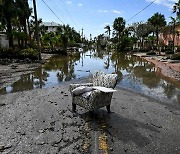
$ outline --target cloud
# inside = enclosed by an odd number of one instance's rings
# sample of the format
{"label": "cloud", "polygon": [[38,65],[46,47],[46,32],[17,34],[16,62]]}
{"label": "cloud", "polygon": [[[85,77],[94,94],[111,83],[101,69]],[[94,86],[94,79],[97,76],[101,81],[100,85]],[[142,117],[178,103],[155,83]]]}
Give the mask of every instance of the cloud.
{"label": "cloud", "polygon": [[67,4],[71,5],[72,3],[72,1],[66,1]]}
{"label": "cloud", "polygon": [[[172,8],[175,2],[176,4],[177,0],[156,0],[154,3],[156,4],[165,6],[169,8],[169,9],[173,9]],[[148,2],[152,2],[155,0],[145,0]]]}
{"label": "cloud", "polygon": [[79,3],[78,6],[82,6],[84,5]]}
{"label": "cloud", "polygon": [[117,10],[112,10],[112,12],[118,14],[122,14],[122,12]]}
{"label": "cloud", "polygon": [[109,11],[111,10],[107,11],[109,10],[98,10],[99,13],[111,13],[122,14],[123,12],[124,11],[113,10]]}
{"label": "cloud", "polygon": [[109,11],[105,10],[98,10],[99,13],[107,13]]}

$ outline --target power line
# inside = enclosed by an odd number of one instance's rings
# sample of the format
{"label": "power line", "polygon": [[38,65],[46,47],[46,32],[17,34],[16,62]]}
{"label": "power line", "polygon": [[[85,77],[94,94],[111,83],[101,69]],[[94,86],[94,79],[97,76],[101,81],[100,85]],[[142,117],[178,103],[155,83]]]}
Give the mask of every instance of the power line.
{"label": "power line", "polygon": [[43,2],[50,10],[60,21],[60,22],[64,24],[63,22],[56,14],[47,4],[44,0],[42,0]]}
{"label": "power line", "polygon": [[128,22],[135,17],[146,9],[153,4],[156,0],[153,1],[141,10],[129,19],[126,21]]}
{"label": "power line", "polygon": [[61,0],[64,6],[65,10],[72,21],[74,23],[77,27],[77,25],[74,21],[69,12],[65,5],[65,4],[63,0]]}
{"label": "power line", "polygon": [[58,12],[65,20],[67,23],[67,21],[64,16],[62,11],[59,9],[58,5],[55,5],[57,4],[53,1],[55,0],[49,0],[53,5],[53,6]]}

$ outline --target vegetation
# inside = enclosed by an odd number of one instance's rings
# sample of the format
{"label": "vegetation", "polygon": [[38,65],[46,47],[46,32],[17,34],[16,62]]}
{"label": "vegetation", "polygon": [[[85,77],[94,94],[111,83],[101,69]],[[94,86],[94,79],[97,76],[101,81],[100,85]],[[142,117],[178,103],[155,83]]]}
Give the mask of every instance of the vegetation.
{"label": "vegetation", "polygon": [[[148,22],[151,26],[151,28],[150,28],[153,34],[153,38],[154,36],[155,34],[156,36],[156,46],[158,46],[159,42],[159,33],[162,28],[163,27],[167,24],[166,23],[164,15],[161,14],[157,12],[158,13],[155,13],[152,17],[148,19]],[[152,45],[154,46],[154,40]]]}
{"label": "vegetation", "polygon": [[26,49],[20,50],[17,48],[3,48],[0,53],[2,58],[6,58],[15,59],[13,58],[18,59],[24,59],[28,58],[32,60],[38,60],[38,51],[39,50],[30,48]]}
{"label": "vegetation", "polygon": [[9,47],[13,47],[14,41],[13,41],[14,39],[12,38],[17,37],[19,45],[21,42],[21,46],[27,46],[27,38],[28,38],[26,22],[28,22],[28,20],[31,14],[31,9],[30,9],[28,4],[28,0],[15,0],[17,1],[11,0],[2,0],[0,4],[0,20],[1,30],[5,30],[9,40]]}
{"label": "vegetation", "polygon": [[[175,48],[175,37],[180,35],[178,31],[176,31],[176,27],[180,25],[180,0],[178,2],[174,4],[173,11],[176,15],[176,17],[171,17],[171,23],[170,21],[168,25],[163,14],[157,12],[153,15],[145,22],[137,22],[127,27],[126,24],[125,20],[121,17],[115,18],[111,28],[108,24],[104,27],[106,35],[102,34],[98,35],[95,40],[96,42],[97,47],[100,47],[105,48],[109,50],[110,48],[114,49],[118,51],[138,51],[149,52],[146,54],[153,54],[156,52],[151,52],[151,50],[154,51],[154,50],[169,53],[169,52],[174,53],[175,49],[178,53],[179,49],[180,48]],[[173,42],[167,46],[164,44],[164,40],[162,39],[166,39],[170,36],[167,35],[172,35],[173,40],[172,38],[171,42]],[[160,39],[160,36],[164,37]]]}
{"label": "vegetation", "polygon": [[111,30],[111,29],[110,25],[107,25],[103,28],[107,30],[106,31],[105,33],[107,33],[109,37],[110,40]]}
{"label": "vegetation", "polygon": [[180,60],[180,53],[176,53],[178,54],[173,54],[170,59],[173,60]]}
{"label": "vegetation", "polygon": [[[137,46],[139,50],[144,51],[148,51],[156,49],[159,49],[160,44],[159,39],[159,33],[162,32],[163,27],[166,25],[165,16],[159,13],[155,13],[154,15],[147,20],[147,22],[138,22],[126,27],[126,23],[123,17],[119,17],[114,20],[112,28],[113,28],[113,32],[110,26],[108,25],[103,29],[106,29],[105,33],[107,33],[108,37],[107,37],[103,34],[98,36],[97,39],[97,46],[99,46],[104,47],[103,43],[106,42],[105,44],[111,44],[111,47],[119,51],[127,51],[131,50]],[[110,32],[112,31],[112,37],[110,37],[111,33]]]}
{"label": "vegetation", "polygon": [[[176,31],[176,26],[179,25],[180,15],[180,0],[174,4],[172,12],[177,16],[175,17],[171,17],[171,22],[167,25],[165,18],[163,14],[157,12],[153,15],[145,22],[138,22],[131,25],[126,26],[126,22],[123,17],[119,17],[115,18],[111,28],[110,24],[104,27],[106,34],[101,34],[94,38],[94,41],[90,33],[90,42],[85,37],[80,35],[76,30],[68,25],[60,25],[55,32],[47,32],[45,27],[42,23],[42,19],[39,19],[38,21],[40,37],[40,46],[43,51],[45,49],[51,52],[58,51],[58,53],[67,53],[68,47],[79,47],[83,42],[86,46],[93,47],[111,49],[122,51],[129,51],[134,49],[134,51],[143,51],[148,53],[146,54],[152,54],[155,52],[149,52],[150,51],[158,50],[165,51],[167,53],[171,51],[174,52],[175,46],[175,36],[179,36],[179,32]],[[21,58],[23,54],[24,55],[31,57],[32,52],[31,48],[36,49],[38,48],[37,42],[35,38],[35,30],[36,32],[35,23],[35,18],[32,14],[32,10],[28,4],[28,0],[0,0],[0,31],[6,34],[9,40],[9,45],[10,49],[7,49],[8,53],[11,48],[15,49],[14,51],[22,53]],[[165,46],[162,40],[159,40],[159,34],[161,33],[165,39],[171,33],[173,36],[172,45],[168,47]],[[0,55],[6,55],[6,50],[3,49],[3,53]],[[14,40],[18,41],[14,46]],[[29,54],[24,54],[24,52],[29,52]],[[19,48],[17,50],[14,48]]]}
{"label": "vegetation", "polygon": [[[7,51],[11,51],[12,47],[16,52],[23,51],[20,53],[24,53],[24,51],[30,52],[29,55],[30,55],[32,50],[27,48],[32,48],[36,49],[38,48],[37,43],[35,37],[35,30],[36,32],[35,23],[35,19],[33,15],[32,14],[32,10],[29,6],[28,4],[28,0],[1,0],[0,3],[0,32],[6,34],[8,38],[9,42],[9,48],[11,49],[7,49]],[[80,34],[73,29],[75,28],[73,28],[68,25],[61,25],[58,27],[56,32],[47,32],[44,25],[42,23],[42,19],[39,19],[38,21],[40,37],[40,45],[42,49],[46,48],[47,49],[51,49],[52,52],[56,49],[61,50],[66,53],[66,51],[68,47],[77,46],[82,42]],[[6,50],[3,49],[0,54],[5,56]],[[83,42],[87,42],[86,38]],[[18,47],[18,50],[14,49]],[[9,54],[6,55],[9,57]],[[23,56],[19,57],[22,58]],[[26,49],[28,50],[23,50]]]}
{"label": "vegetation", "polygon": [[179,1],[175,3],[173,7],[173,13],[176,13],[176,16],[179,17],[180,15],[180,0],[177,0]]}

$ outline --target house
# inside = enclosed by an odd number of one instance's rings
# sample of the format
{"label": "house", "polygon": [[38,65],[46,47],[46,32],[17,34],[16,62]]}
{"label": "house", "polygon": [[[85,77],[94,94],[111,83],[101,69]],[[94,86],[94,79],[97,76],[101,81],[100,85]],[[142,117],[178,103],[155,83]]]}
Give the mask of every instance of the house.
{"label": "house", "polygon": [[[173,37],[172,28],[170,27],[166,27],[168,28],[165,28],[163,32],[159,34],[159,43],[162,44],[169,46],[169,45],[172,46],[173,44]],[[175,30],[174,45],[175,46],[180,46],[180,25],[178,26],[176,26]]]}
{"label": "house", "polygon": [[[7,34],[3,33],[5,32],[0,32],[0,48],[9,48],[9,40]],[[17,38],[14,38],[13,40],[13,44],[16,45],[18,45],[18,41]]]}
{"label": "house", "polygon": [[8,48],[9,46],[9,41],[6,34],[2,33],[0,33],[0,49],[1,47],[4,48]]}
{"label": "house", "polygon": [[58,26],[59,28],[60,24],[53,22],[43,22],[42,25],[44,25],[47,32],[55,32],[57,29]]}

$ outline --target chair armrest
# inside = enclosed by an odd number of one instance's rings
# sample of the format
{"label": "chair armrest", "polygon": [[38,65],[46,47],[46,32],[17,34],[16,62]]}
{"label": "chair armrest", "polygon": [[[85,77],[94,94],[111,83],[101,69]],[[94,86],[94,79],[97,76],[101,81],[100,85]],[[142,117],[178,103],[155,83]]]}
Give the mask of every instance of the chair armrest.
{"label": "chair armrest", "polygon": [[103,96],[110,96],[114,94],[111,92],[106,92],[106,93],[99,90],[93,90],[91,93],[90,97],[94,98],[97,97],[102,97],[103,99]]}
{"label": "chair armrest", "polygon": [[89,87],[93,86],[93,83],[83,83],[79,84],[70,84],[69,88],[71,95],[72,93],[72,91],[76,88],[81,86],[85,86]]}

